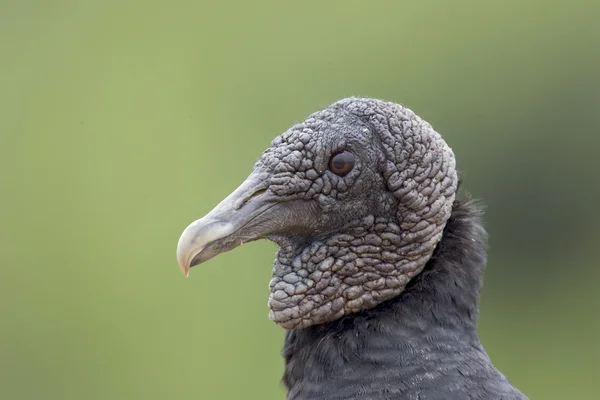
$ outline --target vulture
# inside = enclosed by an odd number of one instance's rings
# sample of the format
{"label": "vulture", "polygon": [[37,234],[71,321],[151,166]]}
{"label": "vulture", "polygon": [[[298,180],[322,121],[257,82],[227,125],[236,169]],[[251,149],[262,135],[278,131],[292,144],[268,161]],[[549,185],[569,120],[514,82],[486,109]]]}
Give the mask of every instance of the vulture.
{"label": "vulture", "polygon": [[372,98],[345,98],[312,115],[275,138],[256,163],[247,179],[204,217],[190,224],[182,233],[177,246],[177,262],[186,277],[190,268],[252,240],[267,239],[279,245],[269,285],[269,318],[287,331],[282,354],[286,364],[282,381],[289,399],[304,399],[517,400],[528,399],[493,365],[476,332],[482,272],[486,259],[487,234],[481,223],[482,207],[459,189],[459,180],[453,151],[431,125],[401,105]]}

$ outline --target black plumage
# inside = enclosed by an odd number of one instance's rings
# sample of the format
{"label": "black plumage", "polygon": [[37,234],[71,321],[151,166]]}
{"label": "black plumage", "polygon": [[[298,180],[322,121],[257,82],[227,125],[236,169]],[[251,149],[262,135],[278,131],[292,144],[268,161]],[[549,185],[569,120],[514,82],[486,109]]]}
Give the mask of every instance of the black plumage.
{"label": "black plumage", "polygon": [[190,225],[182,235],[178,247],[178,261],[186,276],[190,267],[250,240],[268,238],[280,245],[271,280],[270,318],[288,331],[282,354],[286,363],[283,381],[290,399],[491,399],[518,400],[527,399],[494,367],[479,340],[476,330],[482,270],[485,264],[487,235],[481,223],[481,209],[465,195],[458,194],[458,181],[453,153],[433,128],[406,108],[377,100],[352,98],[339,101],[276,138],[255,166],[255,170],[243,184],[208,215]]}
{"label": "black plumage", "polygon": [[475,331],[483,265],[486,259],[486,233],[480,222],[480,210],[473,201],[461,199],[454,202],[452,214],[445,228],[442,240],[424,269],[399,296],[372,309],[346,316],[333,322],[287,332],[282,354],[287,362],[283,380],[291,399],[446,399],[494,399],[513,400],[526,398],[494,367],[482,346]]}

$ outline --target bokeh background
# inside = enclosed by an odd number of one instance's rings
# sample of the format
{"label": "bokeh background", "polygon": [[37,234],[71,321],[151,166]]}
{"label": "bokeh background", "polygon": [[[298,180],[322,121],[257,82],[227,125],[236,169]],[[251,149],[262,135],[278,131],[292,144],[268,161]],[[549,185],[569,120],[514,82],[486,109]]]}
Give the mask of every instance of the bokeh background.
{"label": "bokeh background", "polygon": [[268,320],[266,302],[275,244],[260,241],[215,258],[184,280],[177,267],[174,250],[182,229],[212,208],[247,176],[254,162],[273,137],[311,113],[345,96],[360,95],[401,102],[431,123],[453,147],[468,190],[487,204],[486,224],[491,234],[490,258],[481,305],[480,336],[496,365],[532,399],[594,399],[600,390],[599,211],[600,191],[600,4],[593,1],[333,1],[261,2],[0,0],[0,399],[283,399],[281,347],[284,332]]}

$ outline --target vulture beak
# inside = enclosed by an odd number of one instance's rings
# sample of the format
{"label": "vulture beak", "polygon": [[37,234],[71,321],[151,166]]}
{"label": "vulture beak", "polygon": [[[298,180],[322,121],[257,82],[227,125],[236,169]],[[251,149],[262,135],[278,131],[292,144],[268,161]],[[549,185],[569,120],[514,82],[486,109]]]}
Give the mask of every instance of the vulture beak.
{"label": "vulture beak", "polygon": [[191,267],[202,263],[221,253],[231,250],[244,243],[262,238],[273,230],[277,224],[273,208],[278,202],[276,198],[267,191],[266,174],[260,174],[255,172],[250,175],[239,187],[204,217],[191,223],[182,233],[177,246],[177,260],[182,273],[187,277]]}

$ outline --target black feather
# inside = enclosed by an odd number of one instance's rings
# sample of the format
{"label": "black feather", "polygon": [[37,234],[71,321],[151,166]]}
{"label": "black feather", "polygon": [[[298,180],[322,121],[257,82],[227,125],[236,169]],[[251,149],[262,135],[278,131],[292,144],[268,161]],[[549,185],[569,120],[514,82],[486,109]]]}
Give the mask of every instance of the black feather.
{"label": "black feather", "polygon": [[283,354],[286,364],[283,382],[289,392],[289,399],[418,399],[423,400],[446,399],[488,399],[521,400],[526,399],[493,365],[478,339],[476,328],[479,296],[486,256],[487,235],[481,223],[482,210],[478,204],[463,195],[455,200],[450,218],[444,230],[443,237],[422,273],[415,277],[401,295],[372,309],[349,315],[333,322],[287,332]]}

